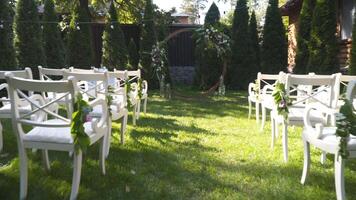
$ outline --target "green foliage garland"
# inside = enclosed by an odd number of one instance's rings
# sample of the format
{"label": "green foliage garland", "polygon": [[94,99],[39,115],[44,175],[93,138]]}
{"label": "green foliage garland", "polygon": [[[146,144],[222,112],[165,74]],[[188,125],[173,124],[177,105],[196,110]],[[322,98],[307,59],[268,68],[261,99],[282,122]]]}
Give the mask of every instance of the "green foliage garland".
{"label": "green foliage garland", "polygon": [[339,154],[342,158],[346,159],[349,155],[349,151],[347,149],[347,145],[349,138],[350,134],[356,136],[356,117],[355,110],[352,104],[349,100],[345,99],[344,100],[345,104],[340,108],[340,113],[336,114],[337,119],[336,123],[337,127],[336,136],[340,137],[339,150]]}
{"label": "green foliage garland", "polygon": [[71,132],[71,134],[74,140],[75,150],[77,153],[80,149],[81,150],[86,153],[87,148],[90,144],[90,140],[89,136],[85,133],[84,122],[85,124],[88,120],[89,113],[93,110],[83,98],[81,94],[78,94],[75,100],[74,107],[74,111],[72,115]]}
{"label": "green foliage garland", "polygon": [[277,107],[277,109],[278,115],[284,116],[283,117],[286,122],[287,121],[289,112],[288,106],[290,105],[290,100],[288,95],[286,92],[285,88],[285,84],[278,82],[275,85],[272,95],[274,99],[274,102]]}

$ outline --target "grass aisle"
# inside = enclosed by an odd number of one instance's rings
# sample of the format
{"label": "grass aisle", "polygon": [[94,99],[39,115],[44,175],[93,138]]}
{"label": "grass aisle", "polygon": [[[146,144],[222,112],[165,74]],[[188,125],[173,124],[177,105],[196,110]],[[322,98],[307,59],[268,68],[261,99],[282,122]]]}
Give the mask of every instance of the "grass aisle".
{"label": "grass aisle", "polygon": [[[264,199],[335,199],[333,171],[333,157],[328,157],[327,165],[323,166],[319,163],[320,152],[312,148],[312,158],[311,173],[307,181],[307,186],[302,186],[299,182],[301,177],[303,160],[303,148],[301,140],[301,128],[290,128],[289,143],[289,162],[285,164],[282,157],[281,137],[279,138],[273,152],[270,147],[270,126],[268,122],[264,133],[259,133],[259,128],[254,119],[247,120],[247,100],[244,93],[231,93],[226,97],[200,98],[194,91],[183,91],[188,95],[193,96],[188,98],[178,97],[170,101],[164,100],[155,96],[150,99],[148,106],[148,115],[142,115],[136,127],[132,127],[130,119],[126,137],[126,145],[120,145],[118,140],[114,139],[109,157],[106,163],[107,175],[102,177],[98,163],[98,145],[92,147],[84,158],[80,188],[79,199]],[[67,153],[50,152],[50,157],[52,170],[49,172],[43,171],[40,153],[28,153],[30,159],[29,168],[29,178],[28,199],[68,199],[70,194],[72,173],[72,160]],[[5,129],[4,150],[0,155],[0,199],[18,199],[19,191],[19,176],[17,150],[15,137],[11,132],[9,121],[3,121]],[[348,199],[356,199],[356,193],[353,189],[356,185],[356,161],[349,161],[346,165],[346,190]],[[115,137],[118,137],[119,124],[114,123]]]}

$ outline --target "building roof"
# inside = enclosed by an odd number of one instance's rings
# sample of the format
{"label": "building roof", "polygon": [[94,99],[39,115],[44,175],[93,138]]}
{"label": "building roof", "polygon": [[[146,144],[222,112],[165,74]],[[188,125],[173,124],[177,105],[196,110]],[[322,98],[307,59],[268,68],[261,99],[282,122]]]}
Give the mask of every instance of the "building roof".
{"label": "building roof", "polygon": [[289,16],[297,12],[298,14],[300,11],[302,6],[303,0],[288,0],[284,5],[280,7],[281,14],[284,16]]}
{"label": "building roof", "polygon": [[191,15],[183,13],[175,13],[170,16],[174,17],[190,17]]}

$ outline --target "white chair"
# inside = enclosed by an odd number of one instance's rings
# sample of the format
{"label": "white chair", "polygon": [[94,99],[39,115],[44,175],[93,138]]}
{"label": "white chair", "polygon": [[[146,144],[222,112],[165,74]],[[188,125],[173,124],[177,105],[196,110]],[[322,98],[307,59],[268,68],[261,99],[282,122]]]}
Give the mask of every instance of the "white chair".
{"label": "white chair", "polygon": [[[346,198],[344,184],[344,171],[345,159],[338,155],[339,149],[339,138],[335,134],[336,132],[335,121],[331,123],[331,127],[326,124],[319,123],[314,126],[311,119],[312,119],[311,113],[312,111],[317,112],[325,114],[335,115],[335,110],[324,107],[319,105],[311,104],[307,108],[304,114],[304,125],[305,125],[302,136],[303,141],[304,145],[304,164],[301,182],[304,185],[310,169],[310,145],[314,146],[319,149],[325,152],[335,155],[334,163],[335,177],[335,184],[336,194],[337,200],[345,200]],[[349,158],[356,158],[356,136],[350,136],[348,141],[347,148],[350,154]],[[347,98],[351,101],[355,102],[356,98],[356,81],[350,81],[347,91]],[[353,104],[355,109],[356,108],[356,104]]]}
{"label": "white chair", "polygon": [[[11,111],[11,106],[10,102],[9,97],[3,97],[1,98],[0,99],[1,104],[2,102],[2,106],[0,108],[0,119],[11,119],[12,116]],[[11,71],[0,71],[0,80],[6,81],[5,80],[5,73],[10,72],[15,76],[27,79],[32,79],[32,72],[30,68],[26,68],[25,70]],[[31,112],[31,105],[23,101],[21,101],[21,109],[20,109],[22,113]],[[0,120],[0,152],[2,151],[3,147],[3,137],[2,133],[3,131],[3,127]],[[0,91],[6,91],[8,95],[8,84],[3,82],[0,86]],[[32,96],[33,92],[30,92],[29,95]]]}
{"label": "white chair", "polygon": [[[288,126],[291,125],[303,126],[303,118],[306,105],[311,103],[324,105],[324,106],[335,110],[337,106],[337,101],[339,97],[339,88],[341,74],[336,74],[328,76],[309,74],[311,75],[294,75],[288,74],[286,77],[285,87],[286,93],[289,97],[291,101],[291,105],[288,106],[289,112],[288,116],[286,120],[278,114],[277,109],[278,104],[274,106],[274,108],[271,112],[271,122],[272,126],[271,131],[271,135],[272,139],[271,146],[273,149],[279,123],[282,125],[282,137],[284,160],[286,163],[288,160]],[[326,121],[330,119],[331,115],[325,115],[321,116],[317,113],[312,112],[313,116],[312,120],[314,124],[317,123]],[[323,121],[319,120],[323,118]]]}
{"label": "white chair", "polygon": [[[42,150],[45,166],[49,171],[50,167],[48,157],[48,150],[75,152],[75,146],[71,132],[71,128],[72,116],[64,117],[48,109],[52,104],[56,104],[58,100],[64,98],[75,97],[78,91],[75,79],[70,77],[68,81],[46,81],[28,80],[20,78],[15,78],[11,73],[7,73],[6,78],[9,88],[9,94],[12,107],[12,120],[13,130],[16,134],[20,161],[20,199],[25,199],[27,195],[28,169],[28,161],[26,153],[26,149],[31,148]],[[103,174],[105,174],[105,147],[104,142],[108,128],[107,121],[108,115],[106,111],[100,119],[93,119],[83,124],[85,132],[88,136],[90,141],[90,145],[100,141],[100,166]],[[82,151],[78,150],[73,157],[73,175],[70,199],[76,199],[78,194],[81,173],[82,159]],[[65,95],[46,103],[43,97],[41,101],[33,101],[26,93],[26,91],[33,91],[38,93],[47,92],[61,93]],[[106,101],[100,97],[88,103],[90,107],[101,106],[104,113],[107,109]],[[23,114],[19,111],[21,110],[19,98],[26,100],[33,108],[31,112]],[[28,131],[24,131],[23,125],[34,127]],[[39,113],[37,117],[32,116]],[[48,121],[47,116],[51,117]],[[71,105],[73,108],[73,100]]]}
{"label": "white chair", "polygon": [[[272,93],[274,89],[274,86],[277,81],[282,82],[284,82],[286,74],[283,72],[279,72],[279,74],[277,75],[267,74],[263,74],[259,73],[258,75],[258,79],[257,79],[260,86],[260,88],[262,83],[266,85],[262,88],[262,91],[260,97],[261,111],[262,109],[261,129],[259,130],[263,131],[265,125],[267,113],[267,110],[272,110],[274,106],[274,102],[273,100]],[[272,83],[269,82],[273,81],[272,82]]]}
{"label": "white chair", "polygon": [[256,122],[259,123],[259,117],[260,99],[259,100],[261,93],[258,89],[258,91],[255,91],[256,88],[260,89],[258,84],[254,83],[249,83],[248,88],[248,98],[249,110],[248,119],[250,119],[252,112],[252,103],[256,104],[255,105],[255,112]]}

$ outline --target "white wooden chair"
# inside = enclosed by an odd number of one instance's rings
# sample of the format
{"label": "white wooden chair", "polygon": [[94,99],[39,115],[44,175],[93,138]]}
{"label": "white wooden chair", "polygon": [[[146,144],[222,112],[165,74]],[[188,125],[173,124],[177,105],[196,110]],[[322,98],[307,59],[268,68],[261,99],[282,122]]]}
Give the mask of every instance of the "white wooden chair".
{"label": "white wooden chair", "polygon": [[[0,103],[1,101],[2,105],[0,108],[0,119],[11,119],[12,116],[11,111],[11,106],[10,101],[8,96],[0,98]],[[5,80],[5,73],[10,72],[12,72],[14,76],[23,78],[28,79],[32,79],[32,72],[30,68],[26,68],[25,70],[11,71],[0,71],[0,80],[6,81]],[[31,106],[27,102],[21,101],[21,113],[31,112]],[[3,147],[3,137],[2,133],[3,131],[3,127],[0,120],[0,152],[2,151]],[[3,82],[0,86],[0,91],[6,91],[8,95],[8,84]],[[30,92],[29,95],[32,96],[34,92]]]}
{"label": "white wooden chair", "polygon": [[[28,161],[26,149],[31,148],[42,150],[45,166],[49,171],[50,167],[48,157],[48,150],[75,152],[75,147],[71,133],[71,128],[72,116],[64,117],[48,109],[52,104],[56,104],[59,99],[66,98],[75,97],[78,91],[75,79],[70,77],[68,81],[50,81],[28,80],[20,78],[15,78],[13,74],[7,73],[6,78],[9,88],[9,94],[12,107],[12,120],[13,130],[16,134],[20,161],[20,199],[25,199],[27,195],[28,173]],[[83,124],[86,133],[90,140],[90,145],[100,141],[100,166],[103,174],[105,174],[105,147],[104,143],[108,127],[107,123],[108,113],[103,113],[100,119],[93,119]],[[70,199],[76,199],[78,194],[81,173],[82,159],[82,151],[78,150],[73,157],[73,175]],[[26,93],[26,91],[32,91],[40,93],[47,92],[61,93],[65,94],[47,103],[43,98],[39,101],[32,100]],[[103,111],[107,111],[107,106],[105,100],[100,97],[88,103],[92,107],[101,106]],[[19,98],[26,100],[33,108],[31,112],[23,114],[22,115]],[[34,127],[29,131],[24,131],[23,125]],[[38,113],[38,117],[32,117]],[[71,105],[73,108],[73,100]]]}
{"label": "white wooden chair", "polygon": [[[303,118],[306,105],[311,103],[324,105],[324,106],[335,110],[337,106],[337,101],[339,97],[340,79],[341,74],[336,74],[328,76],[309,74],[311,75],[295,75],[287,74],[285,85],[286,94],[288,94],[292,104],[288,106],[289,112],[287,121],[277,113],[277,104],[271,112],[271,135],[272,139],[271,146],[273,148],[275,143],[276,133],[278,130],[278,125],[282,124],[282,136],[284,160],[286,163],[288,160],[288,126],[290,125],[303,126]],[[312,112],[312,120],[314,124],[327,121],[333,116],[327,115],[321,116],[317,113]],[[323,118],[323,121],[319,120]]]}
{"label": "white wooden chair", "polygon": [[265,84],[263,88],[262,89],[260,97],[260,101],[262,113],[261,125],[261,129],[259,130],[263,131],[265,125],[267,113],[267,110],[272,110],[274,107],[274,103],[272,95],[273,89],[274,91],[274,86],[277,81],[282,82],[286,81],[285,80],[286,73],[280,71],[278,75],[267,74],[263,74],[259,73],[258,75],[258,79],[257,79],[260,86],[261,88],[261,84]]}
{"label": "white wooden chair", "polygon": [[[324,114],[334,115],[336,110],[327,108],[328,107],[312,104],[308,105],[304,114],[304,128],[302,136],[303,141],[304,145],[304,164],[301,182],[304,185],[310,169],[310,145],[314,146],[319,149],[325,152],[335,155],[334,163],[335,179],[335,184],[336,194],[337,200],[345,200],[346,198],[344,186],[344,171],[345,159],[338,155],[339,149],[339,139],[336,134],[335,120],[330,125],[323,123],[313,125],[311,113],[312,111],[317,112]],[[347,91],[347,98],[351,101],[355,102],[356,98],[356,81],[350,81]],[[356,158],[356,136],[350,136],[348,143],[348,150],[350,154],[349,158]],[[356,108],[356,104],[353,104],[355,109]]]}

